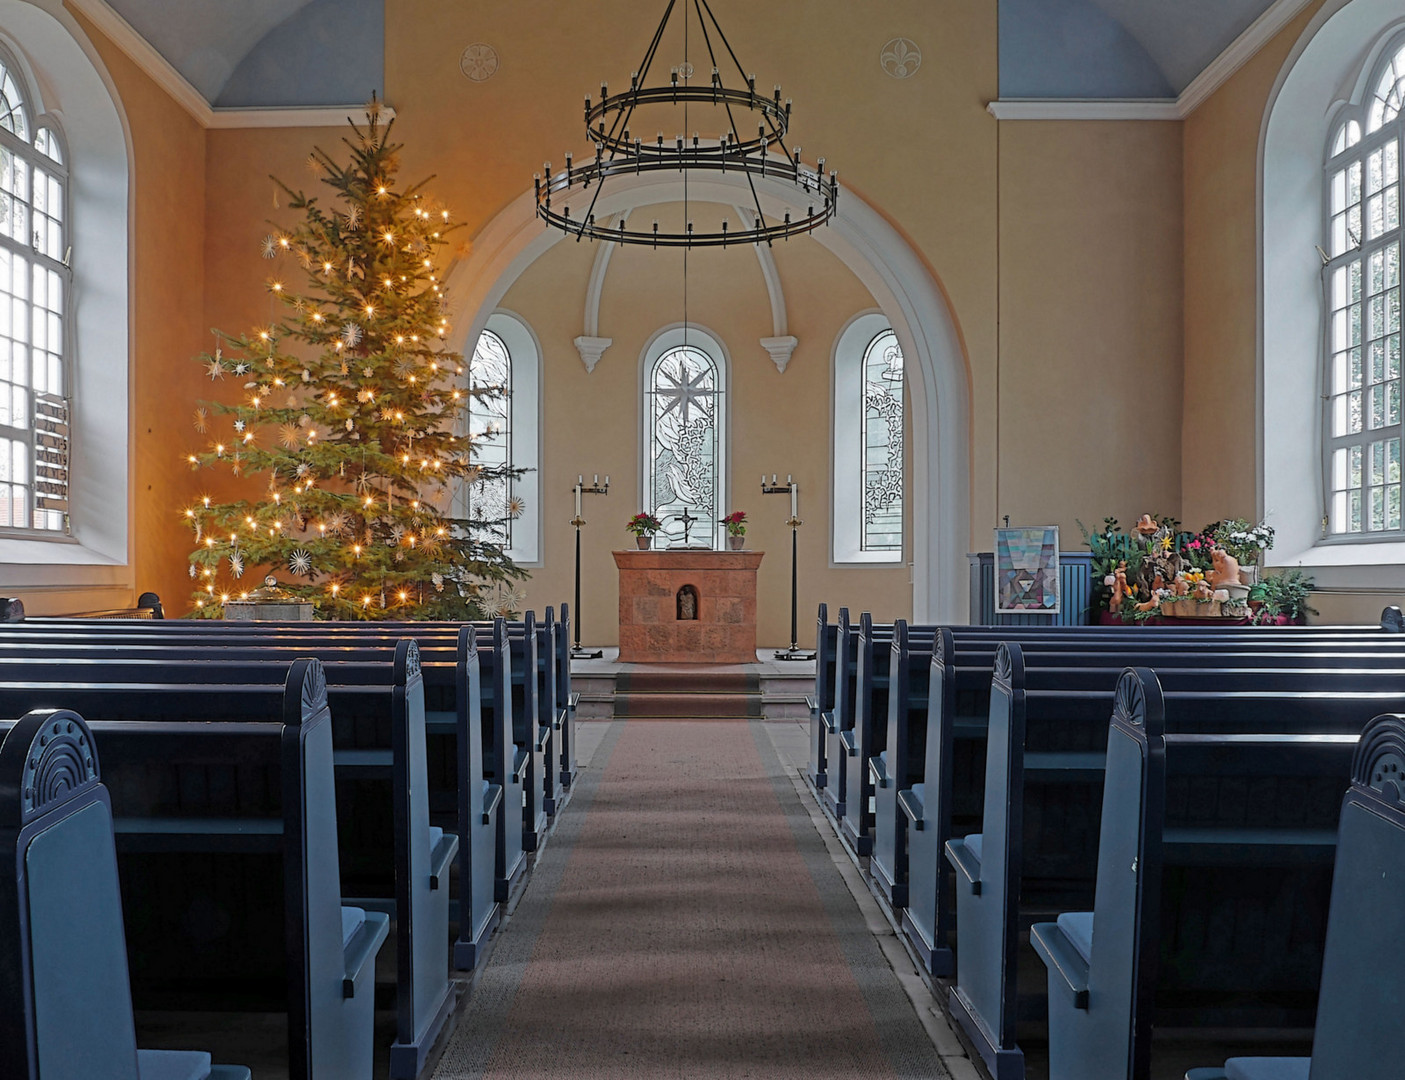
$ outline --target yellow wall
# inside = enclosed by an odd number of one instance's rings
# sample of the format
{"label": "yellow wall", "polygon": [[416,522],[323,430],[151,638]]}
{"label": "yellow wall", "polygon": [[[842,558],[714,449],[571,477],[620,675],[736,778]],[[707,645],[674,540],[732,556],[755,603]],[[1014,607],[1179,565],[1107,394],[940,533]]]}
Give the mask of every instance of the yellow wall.
{"label": "yellow wall", "polygon": [[998,512],[1017,524],[1059,524],[1065,550],[1082,549],[1079,519],[1094,532],[1108,513],[1128,523],[1144,512],[1177,515],[1181,500],[1181,469],[1178,452],[1181,418],[1181,124],[1162,122],[1040,122],[1005,122],[1000,125],[1000,463]]}
{"label": "yellow wall", "polygon": [[1185,372],[1182,450],[1184,520],[1195,526],[1229,516],[1252,517],[1259,514],[1256,474],[1257,321],[1258,317],[1257,250],[1258,143],[1268,97],[1290,51],[1319,5],[1313,3],[1241,68],[1188,118],[1184,125],[1185,274]]}
{"label": "yellow wall", "polygon": [[[984,107],[997,94],[996,6],[983,0],[898,0],[877,8],[834,0],[778,0],[726,12],[729,39],[763,87],[778,81],[796,104],[793,140],[839,169],[841,184],[879,210],[910,243],[948,298],[968,369],[971,454],[970,548],[990,549],[990,529],[1008,514],[1012,523],[1059,523],[1067,549],[1080,546],[1075,518],[1093,526],[1108,512],[1127,520],[1144,510],[1180,515],[1188,523],[1254,512],[1255,175],[1259,124],[1269,87],[1309,13],[1304,13],[1185,122],[996,123]],[[271,315],[258,241],[288,211],[275,207],[270,173],[305,185],[304,159],[314,144],[336,150],[337,130],[203,130],[96,33],[131,121],[136,155],[135,370],[137,580],[179,606],[189,592],[180,507],[216,480],[186,473],[179,462],[194,440],[189,413],[211,387],[188,357],[209,345],[208,328],[246,329]],[[580,99],[604,78],[623,86],[660,11],[656,0],[623,0],[606,21],[586,7],[523,4],[476,5],[468,28],[463,5],[431,0],[386,0],[386,99],[397,109],[405,178],[435,177],[430,186],[464,224],[465,245],[528,186],[543,162],[588,152],[580,131]],[[752,474],[793,471],[804,485],[802,641],[819,599],[899,616],[912,610],[908,568],[828,568],[829,361],[834,338],[848,316],[874,305],[856,277],[807,239],[776,255],[798,349],[789,371],[780,375],[755,340],[773,331],[756,259],[746,249],[695,256],[689,314],[721,335],[734,356],[733,501],[754,519],[750,542],[771,552],[762,570],[762,641],[788,637],[788,552],[780,505],[755,493]],[[614,575],[606,552],[629,539],[620,526],[636,503],[638,354],[652,331],[679,319],[676,256],[624,250],[610,269],[599,332],[615,341],[592,376],[575,353],[593,250],[563,243],[524,273],[502,302],[528,320],[544,347],[546,441],[542,461],[546,559],[528,587],[533,607],[566,598],[570,583],[569,485],[578,472],[611,474],[612,496],[587,504],[586,638],[613,640]],[[918,75],[895,82],[877,64],[882,43],[902,33],[925,51]],[[501,55],[498,75],[475,85],[458,72],[458,54],[470,40],[491,42]]]}
{"label": "yellow wall", "polygon": [[[131,401],[133,559],[137,592],[152,590],[180,605],[190,589],[185,565],[190,543],[177,521],[191,482],[178,451],[186,439],[194,404],[201,391],[199,370],[189,359],[200,346],[206,324],[203,312],[205,180],[204,129],[121,51],[77,15],[98,50],[121,99],[129,129],[132,158],[131,215],[132,244],[130,389]],[[111,604],[112,597],[88,598],[67,594],[30,601],[29,608],[37,612]]]}

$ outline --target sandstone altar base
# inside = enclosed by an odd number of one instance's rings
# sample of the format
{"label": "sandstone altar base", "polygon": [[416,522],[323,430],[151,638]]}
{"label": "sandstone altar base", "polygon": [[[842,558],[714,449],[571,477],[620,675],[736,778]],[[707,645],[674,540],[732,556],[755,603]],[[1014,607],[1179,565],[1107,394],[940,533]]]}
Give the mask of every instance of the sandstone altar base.
{"label": "sandstone altar base", "polygon": [[760,551],[659,550],[612,552],[619,571],[619,661],[634,663],[756,663],[756,574],[764,553]]}

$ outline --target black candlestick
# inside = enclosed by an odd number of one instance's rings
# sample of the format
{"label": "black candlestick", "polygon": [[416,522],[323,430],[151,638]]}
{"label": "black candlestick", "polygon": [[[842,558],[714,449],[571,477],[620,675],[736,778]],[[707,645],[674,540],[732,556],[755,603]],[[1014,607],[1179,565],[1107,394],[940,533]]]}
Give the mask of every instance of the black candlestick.
{"label": "black candlestick", "polygon": [[790,645],[787,649],[775,651],[774,658],[780,660],[815,660],[815,652],[801,650],[797,644],[798,632],[798,529],[803,523],[798,516],[798,483],[788,476],[786,485],[776,485],[774,475],[771,484],[767,485],[763,479],[761,490],[763,494],[789,494],[792,501],[792,516],[785,522],[792,530],[791,603]]}
{"label": "black candlestick", "polygon": [[609,490],[609,477],[607,476],[603,485],[598,482],[598,475],[593,485],[585,485],[582,477],[578,477],[578,482],[573,488],[576,513],[570,523],[575,529],[575,567],[574,596],[575,602],[574,643],[570,653],[571,659],[594,659],[603,657],[603,650],[589,650],[582,647],[581,640],[582,611],[581,606],[581,528],[587,523],[581,514],[581,498],[583,494],[598,494],[607,495]]}

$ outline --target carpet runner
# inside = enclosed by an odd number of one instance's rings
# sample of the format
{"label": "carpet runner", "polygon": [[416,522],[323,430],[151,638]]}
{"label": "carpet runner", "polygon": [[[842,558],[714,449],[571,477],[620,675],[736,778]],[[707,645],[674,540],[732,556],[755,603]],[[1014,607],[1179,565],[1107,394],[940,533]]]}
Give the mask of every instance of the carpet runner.
{"label": "carpet runner", "polygon": [[434,1075],[442,1080],[592,1077],[806,1078],[939,1077],[948,1075],[860,913],[761,724],[631,720],[613,721],[514,914],[508,921]]}

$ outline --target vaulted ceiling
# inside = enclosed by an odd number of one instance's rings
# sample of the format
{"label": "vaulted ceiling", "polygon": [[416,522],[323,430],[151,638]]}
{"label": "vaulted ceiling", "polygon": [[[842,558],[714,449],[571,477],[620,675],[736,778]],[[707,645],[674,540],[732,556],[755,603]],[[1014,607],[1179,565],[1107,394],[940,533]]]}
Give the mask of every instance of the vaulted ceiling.
{"label": "vaulted ceiling", "polygon": [[[108,0],[111,6],[215,107],[250,107],[344,104],[364,100],[372,89],[384,88],[384,0],[209,0]],[[1000,93],[1003,98],[1165,99],[1175,97],[1274,1],[1270,0],[999,0]],[[725,21],[725,0],[717,14]]]}

